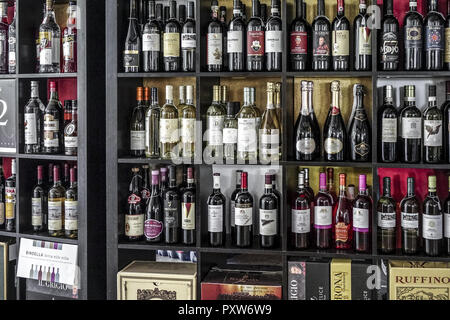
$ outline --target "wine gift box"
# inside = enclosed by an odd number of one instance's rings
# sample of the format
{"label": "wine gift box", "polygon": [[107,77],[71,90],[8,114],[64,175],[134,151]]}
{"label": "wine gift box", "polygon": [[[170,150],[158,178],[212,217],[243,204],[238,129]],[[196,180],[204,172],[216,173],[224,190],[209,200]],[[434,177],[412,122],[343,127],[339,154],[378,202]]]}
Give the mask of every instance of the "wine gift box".
{"label": "wine gift box", "polygon": [[330,269],[331,300],[373,300],[376,286],[374,281],[373,286],[369,287],[371,283],[369,278],[374,274],[368,271],[370,264],[364,261],[343,259],[332,259]]}
{"label": "wine gift box", "polygon": [[179,263],[165,262],[143,261],[134,261],[117,273],[117,296],[118,300],[196,300],[196,290],[197,268],[196,264],[192,263]]}
{"label": "wine gift box", "polygon": [[391,260],[389,263],[389,300],[450,300],[450,263],[446,262],[431,262],[409,261],[401,261]]}
{"label": "wine gift box", "polygon": [[307,261],[288,261],[288,300],[330,300],[330,264],[329,260],[318,260],[314,261],[311,260]]}

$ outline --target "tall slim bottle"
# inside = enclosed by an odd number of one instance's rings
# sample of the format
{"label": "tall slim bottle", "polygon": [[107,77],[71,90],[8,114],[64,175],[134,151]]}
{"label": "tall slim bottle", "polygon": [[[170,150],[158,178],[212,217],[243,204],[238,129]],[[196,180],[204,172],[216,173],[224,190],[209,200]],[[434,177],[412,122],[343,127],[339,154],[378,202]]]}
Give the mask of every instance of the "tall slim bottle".
{"label": "tall slim bottle", "polygon": [[17,187],[16,180],[16,159],[11,159],[11,175],[5,182],[5,227],[6,231],[13,232],[16,228],[16,206],[17,198],[16,185]]}
{"label": "tall slim bottle", "polygon": [[426,70],[442,70],[444,65],[444,60],[445,38],[444,34],[445,24],[445,20],[443,16],[439,11],[438,6],[438,0],[428,0],[428,12],[426,16],[424,21],[425,47],[425,64]]}
{"label": "tall slim bottle", "polygon": [[181,139],[182,157],[185,159],[193,159],[195,154],[195,148],[196,126],[196,108],[194,104],[194,87],[189,84],[186,88],[186,103],[184,107],[181,111],[181,134],[180,132]]}
{"label": "tall slim bottle", "polygon": [[39,81],[31,81],[31,97],[24,109],[24,137],[25,141],[24,153],[37,153],[41,152],[41,148],[43,143],[42,139],[43,129],[43,116],[44,116],[42,111],[45,107],[39,98]]}
{"label": "tall slim bottle", "polygon": [[235,222],[234,231],[234,244],[239,247],[247,247],[251,246],[253,238],[253,199],[252,195],[248,192],[248,172],[242,172],[241,181],[241,188],[236,197],[235,204],[235,213],[234,218]]}
{"label": "tall slim bottle", "polygon": [[159,142],[160,128],[159,129],[160,121],[160,117],[161,109],[158,102],[158,89],[154,87],[151,90],[151,102],[150,106],[147,110],[145,116],[145,153],[146,157],[151,158],[160,158]]}
{"label": "tall slim bottle", "polygon": [[233,0],[233,18],[228,25],[227,40],[228,67],[228,71],[232,72],[237,71],[243,71],[245,67],[245,47],[246,25],[244,20],[241,15],[242,6],[239,0]]}
{"label": "tall slim bottle", "polygon": [[415,195],[415,180],[411,177],[407,177],[407,194],[402,200],[400,204],[401,216],[402,251],[406,254],[415,254],[419,252],[421,239],[420,238],[420,229],[419,224],[420,220],[420,206],[419,201]]}
{"label": "tall slim bottle", "polygon": [[346,157],[347,145],[347,134],[344,122],[340,110],[340,82],[336,80],[331,83],[331,88],[332,100],[329,113],[324,126],[323,138],[324,140],[324,157],[326,161],[344,161]]}
{"label": "tall slim bottle", "polygon": [[220,186],[220,173],[213,173],[213,189],[212,193],[208,198],[207,202],[208,208],[208,224],[209,244],[212,246],[220,246],[224,245],[225,241],[226,233],[225,214],[226,206],[226,200],[225,196],[221,193]]}
{"label": "tall slim bottle", "polygon": [[66,190],[65,194],[64,207],[64,225],[65,235],[67,238],[76,239],[78,236],[78,200],[78,193],[76,172],[74,168],[70,168],[70,187]]}
{"label": "tall slim bottle", "polygon": [[236,117],[238,121],[238,133],[237,156],[238,160],[247,162],[248,161],[256,161],[257,157],[257,121],[258,115],[255,110],[255,108],[251,105],[250,96],[250,88],[246,87],[244,90],[244,103]]}
{"label": "tall slim bottle", "polygon": [[206,58],[207,70],[211,72],[218,72],[222,71],[224,64],[224,50],[226,49],[227,43],[224,39],[226,38],[226,25],[221,23],[218,18],[218,14],[219,8],[217,0],[212,0],[211,5],[211,18],[207,30],[207,41],[206,45],[207,49],[206,54]]}
{"label": "tall slim bottle", "polygon": [[155,0],[150,0],[148,3],[149,9],[148,7],[149,16],[148,21],[145,25],[143,31],[142,40],[143,62],[143,68],[144,72],[158,72],[161,68],[161,54],[162,50],[161,45],[162,31],[161,26],[156,18],[155,5]]}
{"label": "tall slim bottle", "polygon": [[349,53],[350,43],[350,24],[349,20],[345,16],[345,9],[344,0],[337,0],[337,14],[332,23],[332,55],[333,71],[344,71],[349,70],[350,64],[350,57]]}
{"label": "tall slim bottle", "polygon": [[424,250],[427,255],[432,256],[438,256],[442,253],[443,239],[443,215],[441,203],[436,191],[436,176],[428,176],[428,194],[423,203],[422,226],[422,234],[424,241]]}
{"label": "tall slim bottle", "polygon": [[194,181],[194,175],[193,168],[189,167],[187,170],[187,185],[182,194],[181,195],[181,217],[182,239],[182,243],[186,245],[191,245],[195,244],[196,240],[196,191]]}
{"label": "tall slim bottle", "polygon": [[169,184],[168,189],[164,191],[163,196],[164,220],[164,238],[166,244],[173,244],[178,243],[180,239],[181,219],[181,197],[178,189],[176,183],[176,167],[172,165],[169,168]]}
{"label": "tall slim bottle", "polygon": [[419,163],[421,158],[422,136],[422,112],[416,107],[415,86],[411,85],[404,86],[404,107],[401,112],[400,117],[400,132],[401,136],[400,141],[400,158],[401,162],[412,163]]}
{"label": "tall slim bottle", "polygon": [[398,158],[398,113],[393,102],[393,88],[390,84],[383,87],[384,102],[378,111],[378,148],[380,148],[379,153],[380,160],[383,162],[395,162]]}
{"label": "tall slim bottle", "polygon": [[281,71],[282,65],[282,53],[284,49],[283,46],[284,43],[283,36],[281,14],[281,9],[280,0],[271,0],[271,15],[268,19],[265,26],[266,30],[265,39],[265,49],[266,71]]}
{"label": "tall slim bottle", "polygon": [[252,0],[252,16],[248,22],[247,27],[247,71],[263,71],[265,67],[265,30],[264,23],[260,17],[260,4],[259,0]]}
{"label": "tall slim bottle", "polygon": [[58,237],[64,235],[64,231],[65,193],[66,191],[64,187],[62,186],[60,176],[60,168],[56,164],[53,168],[53,185],[50,189],[48,193],[48,231],[50,236],[54,237]]}
{"label": "tall slim bottle", "polygon": [[166,102],[161,110],[160,119],[160,150],[161,158],[166,159],[171,159],[175,157],[178,153],[179,131],[179,118],[178,111],[174,104],[173,99],[173,85],[166,85]]}
{"label": "tall slim bottle", "polygon": [[372,132],[370,122],[363,104],[364,98],[364,87],[360,84],[355,84],[353,88],[354,100],[354,116],[351,120],[349,127],[349,139],[348,143],[350,156],[350,160],[355,161],[371,161]]}
{"label": "tall slim bottle", "polygon": [[448,184],[449,194],[447,198],[444,203],[443,209],[444,219],[444,253],[448,255],[450,255],[450,175],[448,178]]}
{"label": "tall slim bottle", "polygon": [[332,229],[333,207],[334,203],[333,199],[329,193],[327,189],[326,182],[326,177],[325,173],[320,173],[319,184],[319,191],[315,198],[314,203],[314,241],[316,248],[321,249],[328,249],[331,247],[332,237]]}
{"label": "tall slim bottle", "polygon": [[305,249],[309,248],[310,244],[311,234],[311,210],[312,204],[304,184],[305,176],[303,172],[298,173],[298,186],[295,197],[292,204],[291,215],[291,236],[292,246],[296,249]]}
{"label": "tall slim bottle", "polygon": [[152,178],[151,183],[151,194],[147,205],[144,224],[144,235],[147,242],[161,242],[162,235],[163,229],[163,207],[159,185],[159,170],[152,170],[151,174]]}
{"label": "tall slim bottle", "polygon": [[379,53],[380,57],[379,60],[379,64],[380,70],[385,71],[393,71],[398,70],[400,53],[399,38],[399,24],[397,19],[393,13],[393,0],[383,0],[384,16],[382,22],[381,30],[379,30]]}
{"label": "tall slim bottle", "polygon": [[130,152],[131,156],[136,157],[143,157],[145,153],[145,108],[143,96],[143,87],[137,87],[137,105],[133,110],[131,119],[130,124]]}
{"label": "tall slim bottle", "polygon": [[443,135],[444,155],[444,159],[446,163],[450,163],[450,81],[446,81],[446,101],[441,107],[441,109],[443,113]]}
{"label": "tall slim bottle", "polygon": [[307,70],[305,69],[311,65],[308,61],[308,51],[311,34],[310,24],[305,20],[306,16],[304,11],[303,13],[303,0],[296,0],[296,17],[291,24],[290,29],[290,51],[291,71],[298,71]]}
{"label": "tall slim bottle", "polygon": [[443,130],[444,132],[443,123],[443,116],[441,110],[437,107],[436,86],[431,84],[428,88],[428,105],[423,114],[423,161],[427,163],[440,163],[443,159]]}
{"label": "tall slim bottle", "polygon": [[142,179],[139,173],[139,168],[135,167],[132,170],[133,176],[129,188],[129,192],[127,200],[127,210],[125,213],[125,236],[126,240],[131,241],[138,241],[142,239],[144,232],[144,211],[145,205],[142,200],[142,194],[141,181]]}
{"label": "tall slim bottle", "polygon": [[383,195],[379,200],[377,206],[378,225],[377,230],[378,245],[378,249],[384,254],[388,254],[394,252],[396,248],[396,225],[397,227],[396,218],[396,205],[395,201],[391,196],[391,177],[383,177]]}
{"label": "tall slim bottle", "polygon": [[359,13],[356,17],[353,24],[354,39],[354,69],[358,71],[364,71],[371,70],[372,64],[372,29],[368,27],[369,21],[369,16],[367,10],[366,0],[359,0]]}
{"label": "tall slim bottle", "polygon": [[194,2],[189,0],[187,10],[187,18],[182,28],[181,41],[181,49],[182,71],[187,71],[194,72],[196,68],[196,52],[197,42],[196,27],[194,7]]}
{"label": "tall slim bottle", "polygon": [[275,91],[274,83],[268,81],[267,86],[267,107],[262,120],[259,130],[259,158],[262,163],[276,162],[280,160],[279,154],[280,144],[281,126],[278,118],[276,113],[274,97]]}
{"label": "tall slim bottle", "polygon": [[355,251],[360,252],[370,252],[371,248],[370,243],[371,245],[372,217],[372,200],[369,194],[368,189],[366,183],[366,175],[359,175],[359,193],[353,201],[352,205],[353,209],[353,213],[352,217],[353,223],[353,244]]}
{"label": "tall slim bottle", "polygon": [[43,152],[50,154],[56,154],[61,153],[63,144],[62,131],[64,127],[63,111],[62,106],[59,100],[57,89],[57,83],[52,81],[51,80],[50,85],[50,98],[47,106],[44,112],[44,128],[43,126],[44,145]]}
{"label": "tall slim bottle", "polygon": [[[423,18],[421,14],[417,12],[417,0],[409,0],[409,11],[404,18],[403,27],[404,49],[405,47],[404,58],[404,66],[405,70],[421,70],[423,63]],[[428,41],[426,37],[424,41]]]}
{"label": "tall slim bottle", "polygon": [[339,184],[339,196],[338,201],[335,207],[333,217],[334,218],[333,225],[333,229],[336,249],[351,249],[353,241],[352,216],[352,211],[351,204],[347,198],[346,193],[346,175],[341,173],[339,176],[340,183]]}
{"label": "tall slim bottle", "polygon": [[8,70],[10,74],[15,74],[17,70],[17,35],[16,22],[17,8],[15,4],[14,9],[14,16],[13,20],[9,26],[8,29]]}
{"label": "tall slim bottle", "polygon": [[5,199],[5,179],[2,162],[2,159],[0,158],[0,207],[0,229],[4,229],[6,221],[5,220],[5,204],[6,200]]}
{"label": "tall slim bottle", "polygon": [[77,13],[78,9],[76,1],[70,1],[68,9],[68,16],[66,26],[63,30],[62,34],[63,34],[62,46],[63,50],[63,65],[62,69],[64,73],[77,72]]}
{"label": "tall slim bottle", "polygon": [[43,181],[43,166],[39,165],[37,168],[37,183],[33,190],[32,198],[31,218],[31,224],[34,232],[40,232],[45,231],[47,223],[47,191]]}
{"label": "tall slim bottle", "polygon": [[318,0],[317,11],[317,15],[312,24],[312,51],[313,55],[312,62],[312,69],[315,71],[328,71],[331,66],[331,47],[330,38],[331,26],[329,21],[325,14],[325,9],[324,0]]}
{"label": "tall slim bottle", "polygon": [[221,88],[217,85],[213,85],[213,100],[211,105],[208,109],[206,114],[207,136],[207,154],[212,158],[210,159],[216,158],[220,159],[223,154],[223,133],[224,123],[226,111],[221,102],[220,93]]}
{"label": "tall slim bottle", "polygon": [[171,0],[170,3],[169,18],[165,25],[163,37],[163,59],[164,71],[169,72],[179,71],[181,67],[180,39],[181,35],[181,27],[176,17],[176,1]]}
{"label": "tall slim bottle", "polygon": [[272,180],[272,176],[269,172],[265,176],[265,182],[264,193],[261,197],[259,203],[259,230],[260,246],[263,248],[273,248],[278,246],[280,234],[280,204],[278,200],[273,191]]}
{"label": "tall slim bottle", "polygon": [[59,26],[56,21],[54,7],[54,0],[46,0],[46,10],[43,22],[42,23],[39,28],[40,50],[40,62],[39,73],[60,73],[60,61],[61,31]]}

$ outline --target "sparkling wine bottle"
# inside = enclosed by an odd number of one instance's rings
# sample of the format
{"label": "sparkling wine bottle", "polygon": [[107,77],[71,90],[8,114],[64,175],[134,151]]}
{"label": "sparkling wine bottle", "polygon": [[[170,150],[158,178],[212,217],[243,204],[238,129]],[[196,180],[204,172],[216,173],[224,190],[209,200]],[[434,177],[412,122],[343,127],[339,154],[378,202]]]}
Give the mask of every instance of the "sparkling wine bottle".
{"label": "sparkling wine bottle", "polygon": [[348,142],[350,154],[350,159],[353,161],[371,161],[372,132],[369,120],[363,104],[364,94],[364,87],[360,84],[355,84],[353,88],[354,100],[354,116],[351,120],[349,127],[349,133]]}
{"label": "sparkling wine bottle", "polygon": [[261,163],[265,163],[278,162],[280,159],[280,144],[281,126],[276,112],[275,105],[274,97],[275,93],[275,88],[274,83],[268,81],[267,86],[267,107],[264,113],[259,130],[259,157]]}
{"label": "sparkling wine bottle", "polygon": [[324,142],[324,157],[326,161],[344,161],[346,156],[347,144],[347,134],[344,122],[340,110],[340,82],[336,80],[331,83],[332,102],[329,113],[324,126],[323,136]]}

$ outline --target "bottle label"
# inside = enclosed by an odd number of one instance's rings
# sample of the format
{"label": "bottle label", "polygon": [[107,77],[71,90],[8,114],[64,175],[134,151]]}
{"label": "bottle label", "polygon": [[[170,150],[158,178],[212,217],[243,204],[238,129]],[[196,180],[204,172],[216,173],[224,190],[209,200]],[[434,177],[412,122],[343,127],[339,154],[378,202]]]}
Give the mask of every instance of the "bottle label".
{"label": "bottle label", "polygon": [[347,242],[349,237],[349,231],[350,225],[347,224],[343,222],[338,222],[335,226],[335,240],[338,241],[343,242]]}
{"label": "bottle label", "polygon": [[259,220],[260,222],[259,227],[259,231],[260,235],[267,236],[273,236],[277,235],[278,226],[277,211],[276,209],[270,210],[260,209],[259,212],[260,216]]}
{"label": "bottle label", "polygon": [[424,146],[437,147],[443,146],[442,145],[442,120],[424,120]]}
{"label": "bottle label", "polygon": [[54,36],[53,32],[39,32],[40,42],[40,65],[45,65],[60,64],[60,38]]}
{"label": "bottle label", "polygon": [[196,119],[185,118],[181,118],[181,139],[182,143],[194,143],[195,141],[195,131]]}
{"label": "bottle label", "polygon": [[353,211],[353,230],[356,232],[369,232],[369,211],[368,209],[356,208],[354,206]]}
{"label": "bottle label", "polygon": [[208,231],[211,232],[217,233],[218,232],[223,232],[223,205],[208,205]]}
{"label": "bottle label", "polygon": [[190,49],[194,49],[197,47],[196,34],[197,33],[183,33],[181,36],[181,48],[186,50]]}
{"label": "bottle label", "polygon": [[401,227],[407,229],[418,229],[419,227],[419,213],[411,213],[401,212]]}
{"label": "bottle label", "polygon": [[41,198],[32,198],[32,211],[31,218],[32,226],[34,227],[38,227],[42,226],[43,222],[42,215],[42,203]]}
{"label": "bottle label", "polygon": [[48,230],[51,231],[58,231],[62,230],[62,221],[63,203],[63,199],[56,199],[52,200],[48,200]]}
{"label": "bottle label", "polygon": [[65,35],[63,38],[63,57],[65,61],[69,61],[74,59],[75,57],[75,53],[74,55],[76,43],[76,36],[74,35]]}
{"label": "bottle label", "polygon": [[37,123],[36,114],[34,113],[25,113],[24,116],[25,123],[24,124],[25,129],[24,127],[25,144],[30,145],[37,144]]}
{"label": "bottle label", "polygon": [[208,33],[207,38],[207,64],[210,65],[222,65],[223,43],[223,38],[222,33]]}
{"label": "bottle label", "polygon": [[228,31],[227,34],[227,52],[230,53],[243,53],[243,31]]}
{"label": "bottle label", "polygon": [[402,138],[407,139],[421,139],[422,137],[422,119],[419,117],[411,118],[413,117],[403,117],[401,121],[402,129]]}
{"label": "bottle label", "polygon": [[130,131],[130,149],[133,150],[145,150],[145,131],[132,131],[134,130]]}
{"label": "bottle label", "polygon": [[314,209],[314,225],[315,229],[331,229],[332,225],[332,207],[330,206],[315,206]]}
{"label": "bottle label", "polygon": [[1,202],[0,203],[0,225],[3,225],[5,222],[5,203]]}
{"label": "bottle label", "polygon": [[219,146],[223,144],[223,135],[222,137],[224,122],[224,116],[208,116],[207,118],[208,124],[207,122],[208,134],[208,144],[214,146]]}
{"label": "bottle label", "polygon": [[69,200],[66,199],[64,204],[65,214],[65,220],[64,226],[65,230],[70,231],[74,231],[78,230],[78,206],[77,201]]}
{"label": "bottle label", "polygon": [[444,27],[442,26],[437,25],[437,26],[432,25],[430,26],[425,26],[425,50],[444,50]]}
{"label": "bottle label", "polygon": [[450,28],[445,28],[445,49],[444,62],[446,63],[450,63]]}
{"label": "bottle label", "polygon": [[177,119],[160,119],[160,139],[161,143],[177,143],[179,139],[178,132],[178,124],[179,120]]}
{"label": "bottle label", "polygon": [[336,31],[332,31],[332,55],[335,56],[348,56],[349,54],[349,30],[334,30]]}
{"label": "bottle label", "polygon": [[380,48],[381,61],[382,63],[393,62],[397,62],[399,57],[399,53],[398,38],[397,34],[393,32],[387,32],[383,34],[382,38],[382,42]]}
{"label": "bottle label", "polygon": [[369,154],[370,150],[370,145],[365,142],[362,142],[354,146],[354,152],[359,155],[359,156],[364,157]]}
{"label": "bottle label", "polygon": [[290,49],[291,54],[307,54],[308,45],[307,36],[307,32],[303,31],[292,31],[290,37],[290,42],[291,44]]}
{"label": "bottle label", "polygon": [[325,58],[330,55],[330,38],[329,31],[314,31],[313,34],[313,54],[315,57],[320,56],[326,56],[321,58]]}
{"label": "bottle label", "polygon": [[276,31],[266,31],[265,34],[265,49],[267,53],[281,53],[283,49],[282,46],[282,40],[283,38],[281,29]]}
{"label": "bottle label", "polygon": [[410,26],[405,28],[405,47],[407,48],[422,49],[422,27],[420,26]]}
{"label": "bottle label", "polygon": [[359,27],[358,32],[359,39],[358,54],[361,55],[372,55],[371,37],[372,33],[370,28],[366,27]]}
{"label": "bottle label", "polygon": [[336,138],[327,138],[325,141],[324,146],[325,152],[329,154],[335,154],[340,153],[343,149],[343,145],[342,141]]}
{"label": "bottle label", "polygon": [[137,215],[130,215],[126,214],[125,217],[125,235],[128,237],[139,237],[143,235],[144,221],[144,216],[143,214]]}
{"label": "bottle label", "polygon": [[293,209],[292,208],[291,213],[292,216],[291,223],[292,232],[295,233],[301,234],[310,232],[311,224],[311,218],[310,209],[299,210]]}
{"label": "bottle label", "polygon": [[163,37],[164,49],[164,57],[180,57],[180,33],[164,33]]}
{"label": "bottle label", "polygon": [[160,41],[161,37],[159,33],[144,33],[143,36],[142,40],[143,46],[142,44],[143,51],[148,52],[160,52],[161,50]]}
{"label": "bottle label", "polygon": [[182,229],[185,230],[195,230],[195,203],[182,203],[181,208],[182,212]]}
{"label": "bottle label", "polygon": [[378,212],[378,226],[382,228],[395,228],[396,226],[396,214],[395,212],[391,213]]}
{"label": "bottle label", "polygon": [[235,211],[235,225],[238,226],[251,226],[253,223],[253,208],[251,207],[240,207],[243,205],[240,205],[236,204]]}
{"label": "bottle label", "polygon": [[444,216],[444,237],[446,238],[450,238],[450,213],[445,213]]}
{"label": "bottle label", "polygon": [[44,117],[44,147],[58,147],[59,145],[59,122],[58,120],[54,118],[54,116],[50,114],[46,114]]}
{"label": "bottle label", "polygon": [[423,236],[423,238],[430,240],[438,240],[442,239],[443,235],[443,215],[441,214],[437,215],[433,215],[423,214],[422,216],[423,228],[422,232]]}
{"label": "bottle label", "polygon": [[223,143],[226,144],[236,144],[237,142],[238,130],[234,128],[224,128],[223,131]]}
{"label": "bottle label", "polygon": [[139,51],[135,50],[125,50],[124,53],[124,67],[128,68],[135,67],[139,67]]}
{"label": "bottle label", "polygon": [[257,152],[257,145],[256,122],[256,118],[238,118],[238,144],[237,148],[238,152]]}
{"label": "bottle label", "polygon": [[316,148],[316,144],[314,139],[312,138],[305,138],[298,140],[296,144],[296,149],[299,153],[308,155],[313,153],[314,152]]}
{"label": "bottle label", "polygon": [[179,200],[173,200],[169,201],[164,201],[164,223],[166,227],[171,228],[178,228],[180,224],[178,214],[180,205]]}
{"label": "bottle label", "polygon": [[387,143],[396,143],[398,135],[397,134],[397,119],[395,118],[383,118],[382,121],[382,142]]}
{"label": "bottle label", "polygon": [[[271,130],[271,134],[266,134],[260,133],[260,150],[262,154],[269,155],[274,155],[279,154],[280,137],[278,129],[273,129]],[[265,132],[261,128],[260,132]]]}
{"label": "bottle label", "polygon": [[149,219],[144,222],[144,234],[147,239],[155,239],[159,237],[162,233],[163,229],[163,223],[160,221],[153,219]]}
{"label": "bottle label", "polygon": [[64,144],[66,148],[77,148],[78,142],[78,137],[74,136],[76,137],[70,136],[66,136],[64,139]]}
{"label": "bottle label", "polygon": [[265,35],[264,31],[248,31],[247,34],[247,55],[250,56],[263,56],[265,52]]}

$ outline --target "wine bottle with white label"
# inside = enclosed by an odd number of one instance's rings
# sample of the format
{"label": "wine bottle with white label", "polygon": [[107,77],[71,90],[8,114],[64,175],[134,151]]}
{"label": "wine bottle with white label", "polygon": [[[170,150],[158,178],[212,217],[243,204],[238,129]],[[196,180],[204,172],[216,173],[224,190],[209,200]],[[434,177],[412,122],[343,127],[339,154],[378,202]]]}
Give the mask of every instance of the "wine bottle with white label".
{"label": "wine bottle with white label", "polygon": [[224,155],[224,159],[226,163],[232,164],[236,161],[237,145],[238,122],[236,118],[235,119],[236,114],[240,108],[240,102],[227,102],[227,114],[224,121],[223,137]]}
{"label": "wine bottle with white label", "polygon": [[129,194],[127,200],[127,210],[125,214],[125,236],[126,240],[131,241],[137,241],[141,240],[144,234],[144,211],[145,205],[142,200],[142,191],[141,184],[142,178],[139,173],[139,168],[135,167],[132,168],[133,176],[129,188]]}
{"label": "wine bottle with white label", "polygon": [[271,0],[271,15],[266,22],[265,45],[266,69],[268,71],[281,71],[282,65],[282,53],[284,49],[283,46],[284,43],[283,36],[281,14],[281,9],[280,0]]}
{"label": "wine bottle with white label", "polygon": [[344,121],[340,111],[340,82],[336,80],[331,83],[331,88],[332,100],[329,113],[324,126],[323,136],[324,142],[324,157],[326,161],[344,161],[346,156],[347,144],[347,133]]}
{"label": "wine bottle with white label", "polygon": [[309,248],[310,244],[311,236],[311,209],[312,205],[310,197],[304,184],[305,182],[305,175],[302,171],[298,175],[298,187],[296,192],[296,196],[292,204],[291,215],[291,230],[292,246],[296,249],[305,249]]}
{"label": "wine bottle with white label", "polygon": [[212,194],[208,197],[207,201],[208,209],[208,224],[209,244],[212,246],[223,246],[225,242],[226,232],[225,216],[226,204],[226,200],[225,196],[221,193],[220,186],[220,173],[213,173],[213,190]]}
{"label": "wine bottle with white label", "polygon": [[223,40],[225,39],[226,27],[225,20],[222,24],[218,17],[219,8],[217,0],[213,0],[211,6],[211,19],[208,25],[207,34],[207,43],[206,62],[208,71],[213,72],[217,72],[222,71],[224,63],[224,49],[226,48],[227,42]]}
{"label": "wine bottle with white label", "polygon": [[238,121],[238,132],[237,153],[237,157],[238,161],[248,162],[252,161],[256,162],[257,156],[257,129],[258,115],[255,109],[251,103],[250,96],[250,88],[246,87],[244,90],[244,103],[236,117]]}
{"label": "wine bottle with white label", "polygon": [[187,19],[182,27],[181,42],[182,66],[182,71],[187,71],[194,72],[196,68],[196,53],[197,41],[195,16],[194,7],[195,3],[189,0],[187,10]]}
{"label": "wine bottle with white label", "polygon": [[53,168],[53,185],[50,189],[48,193],[48,231],[50,236],[54,237],[58,237],[64,235],[64,216],[65,208],[64,210],[65,194],[66,190],[62,185],[60,177],[60,168],[56,164]]}
{"label": "wine bottle with white label", "polygon": [[241,179],[241,189],[237,195],[235,200],[234,231],[233,230],[234,238],[234,244],[239,247],[248,247],[252,245],[253,235],[253,199],[252,195],[248,192],[248,172],[242,172]]}
{"label": "wine bottle with white label", "polygon": [[143,157],[145,154],[145,107],[143,97],[143,87],[137,87],[137,104],[133,111],[130,124],[130,152],[131,156],[136,157]]}
{"label": "wine bottle with white label", "polygon": [[281,126],[276,112],[275,105],[274,97],[275,93],[275,86],[273,82],[267,82],[267,107],[264,113],[259,130],[259,154],[260,162],[267,164],[273,162],[278,162],[280,159],[279,148],[280,150],[280,144]]}
{"label": "wine bottle with white label", "polygon": [[[371,248],[372,212],[372,200],[369,194],[368,189],[366,183],[367,178],[366,175],[359,175],[359,193],[352,203],[353,210],[353,236],[354,242],[353,242],[355,251],[360,252],[370,252]],[[350,191],[350,185],[348,189]]]}
{"label": "wine bottle with white label", "polygon": [[428,95],[428,105],[423,114],[423,141],[424,145],[423,150],[423,160],[427,163],[440,163],[443,159],[443,116],[441,110],[437,107],[436,88],[435,84],[428,87],[429,94]]}
{"label": "wine bottle with white label", "polygon": [[394,252],[396,248],[396,226],[397,228],[396,219],[396,204],[395,200],[391,196],[391,177],[383,177],[383,193],[382,197],[378,200],[377,209],[377,215],[378,221],[377,228],[378,248],[382,253],[387,254]]}
{"label": "wine bottle with white label", "polygon": [[148,7],[149,17],[148,21],[145,25],[143,31],[142,40],[143,62],[143,68],[144,72],[156,72],[160,70],[161,62],[161,42],[162,32],[161,27],[159,23],[156,19],[155,4],[155,0],[149,0]]}
{"label": "wine bottle with white label", "polygon": [[220,86],[214,84],[213,89],[213,100],[211,105],[208,109],[206,115],[207,138],[205,154],[212,159],[222,159],[223,155],[223,133],[224,123],[226,112],[225,108],[221,102],[220,94],[221,90]]}
{"label": "wine bottle with white label", "polygon": [[372,30],[369,26],[369,15],[367,12],[367,7],[366,0],[359,0],[359,14],[355,18],[353,25],[354,45],[354,69],[358,71],[371,70],[372,64]]}
{"label": "wine bottle with white label", "polygon": [[242,71],[245,69],[245,45],[246,27],[245,22],[241,14],[242,5],[240,0],[233,0],[233,18],[230,22],[228,27],[227,38],[228,69],[229,72]]}
{"label": "wine bottle with white label", "polygon": [[315,198],[314,203],[314,241],[316,249],[328,249],[331,247],[332,235],[332,224],[333,206],[335,202],[330,194],[327,189],[326,180],[326,173],[320,173],[319,182],[319,191]]}
{"label": "wine bottle with white label", "polygon": [[184,108],[180,111],[181,117],[181,139],[182,157],[187,160],[193,159],[195,154],[195,148],[196,126],[196,108],[194,104],[194,87],[189,84],[186,88],[186,102]]}
{"label": "wine bottle with white label", "polygon": [[24,152],[28,154],[29,153],[37,153],[41,152],[42,145],[43,143],[42,139],[43,129],[43,114],[42,110],[45,110],[45,107],[39,98],[39,81],[31,81],[31,97],[24,109],[24,135],[25,143]]}
{"label": "wine bottle with white label", "polygon": [[393,102],[393,88],[390,84],[383,87],[384,101],[378,112],[378,147],[381,152],[379,152],[379,157],[382,162],[395,162],[398,158],[398,114]]}
{"label": "wine bottle with white label", "polygon": [[46,230],[47,220],[47,190],[43,178],[43,166],[39,165],[37,168],[37,183],[33,189],[31,208],[31,221],[33,232],[38,233]]}
{"label": "wine bottle with white label", "polygon": [[272,180],[272,174],[268,173],[265,176],[265,188],[264,193],[261,197],[259,203],[259,232],[260,244],[262,248],[273,248],[278,246],[280,233],[279,229],[280,221],[280,204],[277,198],[273,193]]}
{"label": "wine bottle with white label", "polygon": [[163,57],[164,71],[170,72],[179,71],[181,67],[180,39],[181,35],[181,27],[176,17],[176,1],[170,1],[169,18],[165,25],[163,37]]}
{"label": "wine bottle with white label", "polygon": [[424,250],[427,255],[432,256],[438,256],[442,253],[443,237],[443,221],[442,206],[436,191],[436,176],[428,176],[428,194],[424,201],[423,205],[422,226],[422,235],[424,239]]}
{"label": "wine bottle with white label", "polygon": [[400,204],[401,216],[401,221],[402,249],[403,253],[408,254],[416,254],[420,249],[420,230],[419,226],[420,216],[420,206],[419,201],[415,195],[415,181],[413,177],[407,177],[407,194],[402,200]]}
{"label": "wine bottle with white label", "polygon": [[332,52],[332,62],[334,71],[345,71],[349,70],[350,64],[350,57],[349,53],[350,43],[350,24],[349,20],[345,16],[345,7],[344,0],[337,0],[337,14],[332,23],[332,40],[331,44]]}
{"label": "wine bottle with white label", "polygon": [[43,127],[44,145],[43,152],[50,154],[57,154],[61,153],[62,149],[63,142],[62,135],[62,129],[64,128],[63,109],[58,97],[57,87],[57,83],[51,80],[50,85],[50,98],[47,106],[44,112],[44,129]]}
{"label": "wine bottle with white label", "polygon": [[70,170],[70,187],[66,191],[65,195],[64,210],[64,221],[65,237],[73,239],[77,239],[78,235],[78,199],[77,182],[76,171],[73,167]]}
{"label": "wine bottle with white label", "polygon": [[60,61],[61,31],[59,26],[56,21],[54,7],[54,0],[46,0],[46,9],[43,21],[39,28],[40,50],[40,56],[39,63],[40,61],[39,73],[60,73]]}
{"label": "wine bottle with white label", "polygon": [[415,86],[413,85],[406,85],[404,88],[404,107],[401,112],[400,117],[400,132],[401,136],[400,141],[400,158],[401,162],[412,163],[416,163],[420,162],[421,158],[422,132],[422,115],[420,110],[416,107]]}
{"label": "wine bottle with white label", "polygon": [[196,201],[196,191],[194,181],[194,175],[193,168],[189,167],[187,170],[187,184],[186,188],[182,191],[181,198],[181,216],[182,238],[182,243],[186,245],[191,245],[195,244],[196,240],[196,207],[195,209]]}
{"label": "wine bottle with white label", "polygon": [[166,102],[161,109],[160,120],[160,150],[161,158],[170,160],[178,154],[177,147],[179,140],[179,118],[178,111],[174,104],[173,99],[173,85],[166,85]]}

